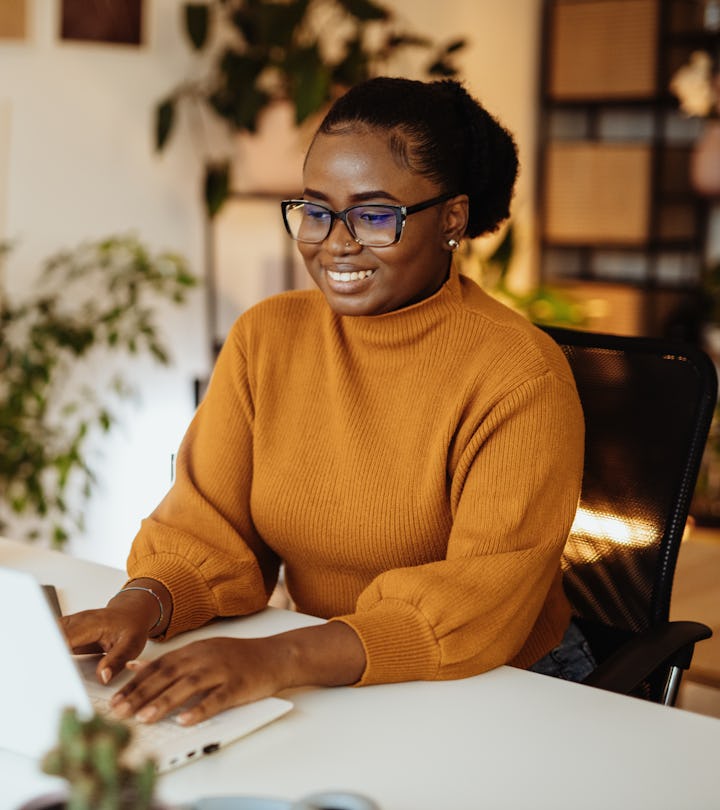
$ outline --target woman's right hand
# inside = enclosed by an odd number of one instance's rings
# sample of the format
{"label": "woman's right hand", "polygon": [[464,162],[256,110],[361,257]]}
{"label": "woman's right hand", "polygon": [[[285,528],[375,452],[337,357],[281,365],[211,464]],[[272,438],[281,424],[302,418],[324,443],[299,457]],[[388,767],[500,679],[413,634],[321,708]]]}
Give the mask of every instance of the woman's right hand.
{"label": "woman's right hand", "polygon": [[125,668],[127,661],[135,659],[144,649],[150,630],[156,626],[158,619],[158,603],[153,596],[141,590],[121,591],[113,597],[105,608],[82,611],[61,618],[61,626],[71,649],[75,654],[102,653],[96,671],[99,681],[106,685]]}

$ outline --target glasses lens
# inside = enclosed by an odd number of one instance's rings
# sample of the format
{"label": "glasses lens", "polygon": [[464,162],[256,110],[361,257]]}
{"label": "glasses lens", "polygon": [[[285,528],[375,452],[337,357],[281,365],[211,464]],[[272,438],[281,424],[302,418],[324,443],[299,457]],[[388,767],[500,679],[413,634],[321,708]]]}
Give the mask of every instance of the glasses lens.
{"label": "glasses lens", "polygon": [[317,243],[322,242],[329,234],[332,222],[332,213],[326,208],[318,204],[299,202],[285,206],[285,214],[287,223],[293,238],[302,242]]}
{"label": "glasses lens", "polygon": [[347,215],[348,222],[357,240],[364,245],[380,247],[393,244],[397,240],[400,209],[398,207],[371,204],[369,205],[355,206],[348,210]]}

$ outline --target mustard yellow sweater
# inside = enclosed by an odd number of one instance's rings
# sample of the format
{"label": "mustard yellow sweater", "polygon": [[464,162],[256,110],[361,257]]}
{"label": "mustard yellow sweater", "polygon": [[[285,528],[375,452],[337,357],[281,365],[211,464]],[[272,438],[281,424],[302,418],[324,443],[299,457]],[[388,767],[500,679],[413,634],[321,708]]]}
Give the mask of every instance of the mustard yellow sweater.
{"label": "mustard yellow sweater", "polygon": [[431,299],[381,316],[346,317],[333,314],[319,291],[293,291],[265,300],[241,316],[226,339],[207,393],[181,443],[173,488],[139,530],[127,564],[131,577],[154,577],[170,588],[174,606],[168,637],[217,617],[247,614],[264,608],[283,560],[288,588],[300,611],[345,622],[358,632],[368,660],[361,683],[466,677],[507,662],[527,667],[559,642],[571,616],[560,582],[559,558],[576,509],[582,473],[583,419],[573,379],[562,353],[550,338],[453,270],[448,281]]}

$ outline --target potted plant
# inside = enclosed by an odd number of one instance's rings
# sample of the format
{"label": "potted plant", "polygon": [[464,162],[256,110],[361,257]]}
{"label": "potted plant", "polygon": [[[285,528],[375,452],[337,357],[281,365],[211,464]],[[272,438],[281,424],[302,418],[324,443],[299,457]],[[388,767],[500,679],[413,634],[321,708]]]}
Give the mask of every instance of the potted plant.
{"label": "potted plant", "polygon": [[484,238],[464,240],[457,255],[460,271],[480,285],[484,290],[507,306],[519,312],[536,324],[565,326],[569,328],[580,327],[586,324],[587,316],[583,304],[561,289],[541,283],[522,293],[514,291],[509,284],[509,275],[515,248],[515,228],[510,221],[497,241],[494,237],[490,246]]}
{"label": "potted plant", "polygon": [[155,762],[149,758],[135,768],[125,764],[124,757],[131,738],[130,729],[123,723],[96,715],[86,720],[80,718],[74,708],[64,710],[60,720],[57,746],[47,753],[42,762],[42,770],[49,775],[62,777],[67,783],[66,790],[38,798],[25,805],[21,810],[148,810],[155,806],[153,802],[156,779]]}
{"label": "potted plant", "polygon": [[[152,254],[135,236],[116,236],[86,243],[48,258],[42,269],[37,290],[19,302],[0,290],[0,450],[0,534],[11,518],[30,522],[27,535],[30,540],[45,534],[57,548],[63,546],[73,528],[82,528],[82,510],[70,504],[87,501],[96,480],[88,457],[93,433],[110,431],[116,419],[109,404],[133,393],[118,367],[113,374],[112,355],[147,353],[161,364],[169,363],[169,353],[162,340],[157,318],[158,302],[183,303],[196,281],[183,258],[171,253]],[[97,370],[91,386],[81,381],[84,366]],[[108,388],[104,397],[99,387],[104,373]]]}
{"label": "potted plant", "polygon": [[[178,84],[156,107],[155,140],[158,151],[165,147],[175,127],[179,103],[188,102],[203,123],[197,129],[206,133],[212,122],[220,123],[224,135],[258,132],[264,113],[281,102],[291,105],[295,124],[299,126],[323,109],[344,89],[388,69],[397,53],[412,47],[426,54],[425,75],[447,78],[458,74],[452,58],[465,44],[461,37],[437,46],[428,38],[405,30],[393,12],[374,0],[209,0],[183,4],[184,28],[190,43],[197,53],[201,75]],[[209,217],[216,215],[231,190],[231,158],[211,156],[206,143],[202,147],[204,166],[204,199]]]}

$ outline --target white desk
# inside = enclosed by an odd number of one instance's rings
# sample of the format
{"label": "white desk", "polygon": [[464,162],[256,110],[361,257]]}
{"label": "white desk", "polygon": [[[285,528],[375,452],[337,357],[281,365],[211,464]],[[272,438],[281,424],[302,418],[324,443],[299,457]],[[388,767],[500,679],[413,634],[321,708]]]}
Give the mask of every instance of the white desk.
{"label": "white desk", "polygon": [[[403,684],[371,687],[306,690],[294,693],[295,709],[289,715],[212,756],[161,777],[158,792],[168,802],[188,802],[201,796],[256,795],[293,799],[318,790],[335,788],[366,793],[385,810],[518,810],[618,808],[664,810],[720,808],[720,721],[505,667],[474,678],[451,682]],[[34,572],[41,581],[57,585],[65,611],[103,604],[123,580],[122,572],[0,539],[0,564]],[[56,787],[56,783],[40,773],[32,760],[0,751],[0,810],[15,809],[23,800]],[[221,623],[222,634],[261,635],[317,620],[284,611],[269,610],[253,617]],[[200,636],[218,632],[218,625],[200,631]]]}

